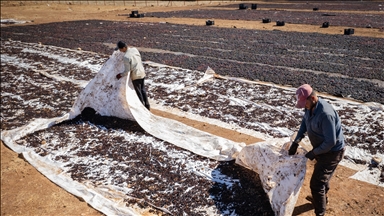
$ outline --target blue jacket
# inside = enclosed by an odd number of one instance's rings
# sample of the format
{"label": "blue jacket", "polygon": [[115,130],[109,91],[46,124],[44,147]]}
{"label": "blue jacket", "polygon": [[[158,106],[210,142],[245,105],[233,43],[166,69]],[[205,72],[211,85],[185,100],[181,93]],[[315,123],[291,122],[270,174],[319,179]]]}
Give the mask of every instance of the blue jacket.
{"label": "blue jacket", "polygon": [[297,143],[300,142],[306,132],[311,143],[313,147],[313,151],[315,155],[323,154],[332,151],[338,151],[344,148],[345,144],[344,139],[340,118],[335,109],[328,103],[324,99],[319,98],[315,108],[312,115],[310,110],[305,109],[305,113],[299,130],[295,140]]}

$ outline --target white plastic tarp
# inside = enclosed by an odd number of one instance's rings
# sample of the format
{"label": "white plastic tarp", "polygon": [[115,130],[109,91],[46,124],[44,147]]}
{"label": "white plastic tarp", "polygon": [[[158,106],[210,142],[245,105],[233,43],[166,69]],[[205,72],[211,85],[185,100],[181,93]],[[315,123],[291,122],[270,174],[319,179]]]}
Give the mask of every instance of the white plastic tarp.
{"label": "white plastic tarp", "polygon": [[[268,195],[273,209],[277,215],[291,215],[301,187],[305,173],[305,157],[301,154],[290,156],[281,151],[282,144],[286,142],[286,139],[273,140],[248,146],[207,133],[173,120],[154,115],[145,108],[139,100],[128,76],[118,80],[114,77],[123,70],[123,53],[115,51],[96,75],[88,84],[79,95],[70,112],[64,116],[50,119],[37,119],[22,127],[7,131],[2,131],[1,136],[5,144],[18,153],[23,153],[26,159],[40,171],[54,182],[75,195],[82,197],[92,206],[106,214],[115,214],[136,215],[133,210],[121,205],[116,206],[102,199],[107,198],[88,186],[81,186],[76,182],[60,176],[55,163],[42,162],[37,155],[25,152],[25,148],[15,143],[20,138],[35,131],[41,130],[68,119],[76,117],[86,107],[91,107],[99,114],[105,116],[113,116],[125,119],[135,120],[148,133],[158,138],[202,156],[220,161],[226,161],[236,159],[238,163],[255,171],[260,175],[264,189]],[[209,68],[207,76],[196,84],[209,80],[214,74]]]}
{"label": "white plastic tarp", "polygon": [[293,156],[288,156],[287,147],[289,147],[290,142],[283,142],[287,139],[277,139],[246,146],[243,148],[236,159],[236,163],[248,168],[258,173],[262,182],[264,191],[267,193],[272,207],[276,215],[292,215],[306,172],[306,164],[307,160],[304,156],[304,149],[298,147],[298,153]]}

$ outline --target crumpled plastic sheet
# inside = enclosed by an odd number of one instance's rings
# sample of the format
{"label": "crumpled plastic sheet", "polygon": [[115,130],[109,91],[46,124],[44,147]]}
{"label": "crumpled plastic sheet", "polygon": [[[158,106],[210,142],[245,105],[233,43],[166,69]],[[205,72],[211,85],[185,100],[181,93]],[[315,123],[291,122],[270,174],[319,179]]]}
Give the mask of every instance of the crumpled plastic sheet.
{"label": "crumpled plastic sheet", "polygon": [[[276,215],[291,215],[298,197],[299,192],[302,185],[306,169],[304,153],[300,152],[294,156],[287,156],[287,146],[282,145],[288,140],[284,139],[268,140],[264,142],[247,146],[243,143],[239,143],[216,136],[183,124],[177,121],[156,116],[147,110],[140,101],[137,96],[129,76],[124,77],[118,81],[114,76],[123,71],[123,53],[116,51],[110,57],[97,74],[88,84],[79,95],[69,113],[60,117],[49,119],[37,119],[24,126],[11,130],[1,132],[1,138],[6,145],[16,152],[24,154],[25,159],[51,180],[69,192],[83,199],[96,209],[108,215],[140,215],[133,209],[125,206],[122,202],[125,193],[109,188],[94,188],[89,185],[76,182],[69,177],[61,174],[60,164],[50,161],[44,161],[45,159],[19,145],[15,141],[30,133],[50,127],[65,120],[72,119],[79,115],[85,107],[92,107],[99,114],[105,116],[113,116],[137,121],[142,128],[151,135],[202,156],[220,161],[227,161],[236,159],[237,163],[255,171],[259,174],[265,191],[268,195],[272,208]],[[200,80],[197,84],[207,81],[215,75],[209,67],[207,76]]]}
{"label": "crumpled plastic sheet", "polygon": [[232,160],[239,151],[245,144],[231,141],[196,129],[174,120],[168,119],[154,115],[146,109],[138,98],[134,89],[131,81],[128,76],[118,80],[114,76],[124,70],[122,58],[124,53],[120,52],[114,52],[107,62],[100,70],[100,71],[81,93],[70,112],[69,118],[73,118],[80,114],[85,107],[92,107],[99,114],[103,116],[113,116],[136,121],[145,131],[158,138],[171,143],[200,155],[220,161]]}
{"label": "crumpled plastic sheet", "polygon": [[267,141],[249,145],[243,148],[236,159],[236,163],[252,170],[259,174],[263,187],[269,198],[272,208],[276,215],[292,215],[296,203],[298,198],[301,187],[303,183],[306,171],[306,164],[307,160],[304,155],[306,151],[300,147],[298,150],[296,155],[290,156],[288,154],[288,150],[291,142],[286,139],[272,139]]}
{"label": "crumpled plastic sheet", "polygon": [[124,65],[122,61],[123,55],[125,53],[119,52],[114,52],[112,56],[107,61],[96,75],[88,84],[76,100],[70,112],[69,118],[71,119],[79,115],[84,108],[91,107],[96,110],[97,113],[103,116],[113,116],[124,119],[135,120],[130,109],[130,105],[133,107],[130,97],[127,96],[128,84],[127,86],[129,80],[127,76],[117,81],[116,75],[124,70]]}

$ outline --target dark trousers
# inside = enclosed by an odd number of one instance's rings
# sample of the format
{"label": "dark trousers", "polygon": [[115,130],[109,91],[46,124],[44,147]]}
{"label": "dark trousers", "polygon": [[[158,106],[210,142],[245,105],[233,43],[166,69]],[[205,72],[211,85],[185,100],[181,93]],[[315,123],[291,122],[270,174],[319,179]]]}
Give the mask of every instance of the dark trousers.
{"label": "dark trousers", "polygon": [[134,88],[140,100],[147,109],[150,110],[150,106],[148,100],[146,91],[144,85],[144,78],[142,79],[137,79],[132,81]]}
{"label": "dark trousers", "polygon": [[327,193],[330,189],[329,182],[334,173],[337,166],[342,159],[344,154],[345,149],[338,151],[334,152],[330,152],[316,156],[317,163],[315,165],[314,169],[313,174],[310,181],[310,186],[313,199],[313,203],[315,210],[315,215],[324,215],[326,210],[327,198]]}

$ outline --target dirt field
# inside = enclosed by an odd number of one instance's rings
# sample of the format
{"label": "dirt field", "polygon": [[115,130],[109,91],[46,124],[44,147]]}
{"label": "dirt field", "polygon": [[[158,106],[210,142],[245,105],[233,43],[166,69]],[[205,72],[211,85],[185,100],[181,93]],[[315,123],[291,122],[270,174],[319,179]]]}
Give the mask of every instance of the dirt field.
{"label": "dirt field", "polygon": [[[102,215],[101,213],[89,206],[84,202],[52,183],[28,163],[1,143],[1,215]],[[46,3],[38,5],[30,3],[26,5],[18,2],[2,2],[1,9],[1,19],[13,18],[11,19],[31,21],[25,25],[34,25],[43,23],[76,20],[101,19],[106,20],[127,21],[127,17],[117,15],[130,13],[131,10],[138,10],[143,13],[147,12],[202,8],[210,4],[219,4],[214,2],[206,1],[200,4],[181,2],[171,4],[148,1],[139,5],[133,6],[121,3],[108,5],[74,4],[60,4]],[[355,171],[339,166],[331,182],[331,189],[329,193],[330,201],[327,211],[328,215],[384,215],[384,188],[347,178]],[[233,140],[248,143],[257,142],[257,138],[246,136],[233,131],[228,131],[213,125],[208,125],[188,119],[172,116],[171,114],[153,110],[154,114],[175,119],[202,130]],[[310,202],[304,198],[310,194],[309,182],[314,162],[309,162],[307,166],[308,171],[293,215],[313,215],[313,210]],[[257,22],[234,20],[215,20],[216,27],[263,29],[273,30],[274,25],[266,26]],[[202,19],[158,18],[145,17],[137,21],[144,22],[164,22],[197,25],[201,25]],[[288,25],[278,29],[285,31],[293,31],[312,32],[319,31],[319,26],[301,25]],[[377,29],[362,28],[357,31],[356,36],[384,37]],[[340,34],[340,27],[332,27],[320,30],[328,34]],[[136,21],[131,18],[129,21]]]}

